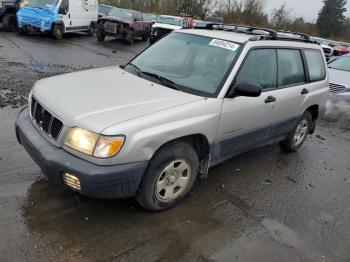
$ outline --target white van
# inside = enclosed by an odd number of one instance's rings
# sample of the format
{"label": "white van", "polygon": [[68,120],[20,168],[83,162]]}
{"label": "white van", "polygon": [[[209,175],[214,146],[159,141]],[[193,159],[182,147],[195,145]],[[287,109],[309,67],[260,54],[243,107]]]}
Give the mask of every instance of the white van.
{"label": "white van", "polygon": [[94,32],[98,17],[98,0],[26,0],[21,4],[23,5],[18,12],[17,15],[20,33],[26,33],[32,31],[50,32],[56,39],[62,39],[64,33],[71,32],[77,32],[84,31],[90,34]]}

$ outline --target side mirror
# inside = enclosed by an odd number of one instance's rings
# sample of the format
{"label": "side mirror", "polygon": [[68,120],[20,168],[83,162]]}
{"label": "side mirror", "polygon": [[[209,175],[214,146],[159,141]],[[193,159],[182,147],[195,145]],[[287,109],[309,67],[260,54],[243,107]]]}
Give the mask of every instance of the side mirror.
{"label": "side mirror", "polygon": [[60,8],[59,10],[59,14],[66,15],[68,12],[69,11],[65,8]]}
{"label": "side mirror", "polygon": [[133,22],[137,22],[138,20],[138,18],[134,18],[133,21]]}
{"label": "side mirror", "polygon": [[242,83],[233,87],[232,95],[230,97],[238,96],[253,97],[258,97],[260,96],[262,92],[262,88],[261,86],[257,84],[247,83]]}

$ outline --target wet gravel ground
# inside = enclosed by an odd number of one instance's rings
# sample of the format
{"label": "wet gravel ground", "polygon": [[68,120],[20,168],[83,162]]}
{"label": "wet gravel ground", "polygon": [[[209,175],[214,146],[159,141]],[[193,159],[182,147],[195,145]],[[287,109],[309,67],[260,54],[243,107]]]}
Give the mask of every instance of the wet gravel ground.
{"label": "wet gravel ground", "polygon": [[0,32],[0,123],[0,261],[249,261],[343,261],[350,262],[350,124],[347,102],[332,98],[326,118],[320,122],[315,134],[311,136],[297,154],[283,154],[277,145],[266,147],[230,160],[212,169],[207,180],[199,180],[188,198],[176,208],[162,213],[149,213],[140,208],[133,199],[120,201],[103,201],[84,198],[64,188],[50,186],[37,167],[17,142],[13,131],[15,119],[20,107],[26,103],[25,98],[30,88],[36,80],[48,76],[88,68],[122,64],[147,46],[140,41],[131,47],[117,41],[110,40],[105,43],[98,43],[94,38],[81,35],[72,35],[60,42],[41,36],[26,37]]}

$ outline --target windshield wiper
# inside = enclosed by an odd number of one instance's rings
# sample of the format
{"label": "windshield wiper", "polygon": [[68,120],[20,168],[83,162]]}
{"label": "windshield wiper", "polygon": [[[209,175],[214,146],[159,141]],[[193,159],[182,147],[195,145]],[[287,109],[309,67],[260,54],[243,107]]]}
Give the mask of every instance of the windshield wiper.
{"label": "windshield wiper", "polygon": [[128,65],[132,66],[136,71],[138,76],[141,77],[141,73],[142,74],[149,76],[158,80],[164,85],[175,90],[181,90],[177,84],[170,80],[166,78],[161,76],[154,73],[142,71],[139,67],[132,63],[128,63]]}
{"label": "windshield wiper", "polygon": [[139,72],[141,73],[157,79],[164,85],[175,90],[181,90],[177,84],[173,82],[173,81],[161,76],[154,73],[147,72],[141,71]]}
{"label": "windshield wiper", "polygon": [[136,71],[138,76],[140,76],[142,71],[139,67],[132,63],[128,63],[127,65],[129,65],[133,67]]}

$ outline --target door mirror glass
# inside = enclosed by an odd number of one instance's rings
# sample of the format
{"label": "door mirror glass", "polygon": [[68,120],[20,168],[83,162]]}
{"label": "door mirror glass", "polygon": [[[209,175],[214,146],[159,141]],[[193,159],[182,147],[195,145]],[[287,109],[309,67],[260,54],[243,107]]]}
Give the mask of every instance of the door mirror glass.
{"label": "door mirror glass", "polygon": [[258,97],[260,96],[262,92],[262,88],[260,85],[256,84],[245,83],[241,83],[233,87],[233,96],[237,96],[254,97]]}

